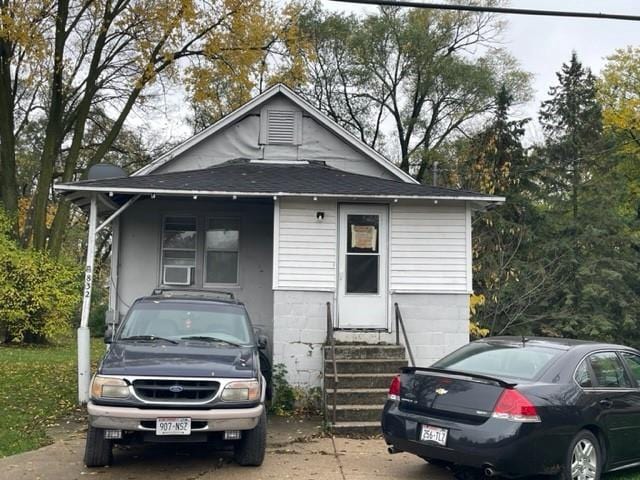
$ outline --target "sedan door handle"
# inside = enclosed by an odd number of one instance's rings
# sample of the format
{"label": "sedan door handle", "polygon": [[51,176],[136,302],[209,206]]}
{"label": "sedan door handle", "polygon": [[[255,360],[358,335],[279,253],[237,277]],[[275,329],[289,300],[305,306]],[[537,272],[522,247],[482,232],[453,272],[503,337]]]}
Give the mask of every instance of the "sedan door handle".
{"label": "sedan door handle", "polygon": [[613,406],[613,402],[611,400],[607,399],[602,399],[604,400],[600,400],[599,403],[603,408],[610,408]]}

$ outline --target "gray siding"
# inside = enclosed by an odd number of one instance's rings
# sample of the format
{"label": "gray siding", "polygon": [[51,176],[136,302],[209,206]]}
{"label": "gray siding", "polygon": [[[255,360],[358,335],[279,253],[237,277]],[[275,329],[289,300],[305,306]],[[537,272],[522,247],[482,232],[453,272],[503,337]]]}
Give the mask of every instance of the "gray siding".
{"label": "gray siding", "polygon": [[[206,168],[230,160],[239,158],[273,160],[310,160],[325,161],[328,165],[349,172],[397,180],[399,179],[375,161],[359,152],[309,117],[302,116],[302,144],[295,146],[269,145],[260,145],[260,110],[256,110],[236,123],[204,140],[156,170],[152,173],[162,173]],[[262,108],[297,110],[299,108],[282,96],[277,96]]]}
{"label": "gray siding", "polygon": [[[119,240],[117,280],[118,313],[123,316],[136,298],[150,294],[152,290],[160,285],[161,234],[163,217],[167,215],[195,215],[201,224],[206,218],[219,216],[241,218],[239,264],[239,285],[235,287],[221,287],[225,290],[233,291],[246,305],[254,325],[262,328],[272,339],[273,319],[272,271],[273,207],[271,202],[258,203],[252,202],[198,199],[194,200],[151,199],[139,201],[122,214],[119,226]],[[202,287],[203,269],[203,258],[200,252],[196,259],[196,287]],[[198,245],[204,245],[204,234],[198,237]],[[115,276],[112,283],[116,282]]]}

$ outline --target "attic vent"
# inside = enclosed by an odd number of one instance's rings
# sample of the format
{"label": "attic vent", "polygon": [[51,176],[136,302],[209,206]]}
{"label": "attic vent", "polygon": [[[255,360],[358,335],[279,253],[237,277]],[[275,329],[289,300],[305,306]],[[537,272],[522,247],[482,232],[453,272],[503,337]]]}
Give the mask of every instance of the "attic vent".
{"label": "attic vent", "polygon": [[301,111],[267,110],[263,112],[262,133],[262,143],[266,144],[285,145],[296,145],[300,144],[301,124]]}

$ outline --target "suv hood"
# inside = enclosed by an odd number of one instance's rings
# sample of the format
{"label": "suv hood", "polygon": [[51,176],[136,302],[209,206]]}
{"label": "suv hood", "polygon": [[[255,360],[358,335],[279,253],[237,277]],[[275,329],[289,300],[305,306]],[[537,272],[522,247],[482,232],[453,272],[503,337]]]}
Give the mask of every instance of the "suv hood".
{"label": "suv hood", "polygon": [[112,344],[104,358],[99,369],[99,374],[130,376],[167,376],[188,377],[257,378],[255,370],[256,364],[254,347],[216,347],[194,342],[183,343],[176,345],[159,343],[125,342]]}

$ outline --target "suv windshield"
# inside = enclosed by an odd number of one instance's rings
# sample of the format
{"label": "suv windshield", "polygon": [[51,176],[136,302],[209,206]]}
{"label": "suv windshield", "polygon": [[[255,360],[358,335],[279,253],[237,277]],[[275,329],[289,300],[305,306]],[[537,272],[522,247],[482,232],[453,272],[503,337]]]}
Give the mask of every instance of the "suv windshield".
{"label": "suv windshield", "polygon": [[253,340],[249,323],[245,310],[242,306],[211,303],[154,301],[136,303],[131,308],[118,335],[119,340],[130,339],[163,339],[176,341],[190,339],[207,341],[211,343],[218,341],[224,344],[235,344],[244,345],[251,344]]}
{"label": "suv windshield", "polygon": [[538,376],[551,361],[564,351],[547,347],[527,345],[525,347],[485,342],[470,344],[456,351],[433,364],[433,367],[497,377],[508,377],[526,380],[531,380]]}

